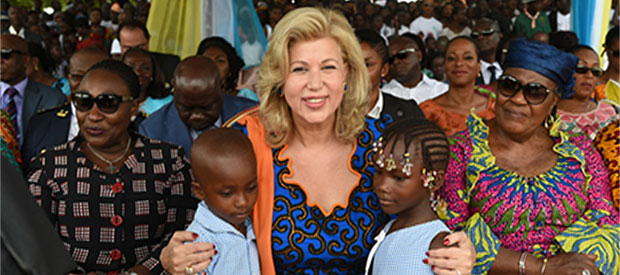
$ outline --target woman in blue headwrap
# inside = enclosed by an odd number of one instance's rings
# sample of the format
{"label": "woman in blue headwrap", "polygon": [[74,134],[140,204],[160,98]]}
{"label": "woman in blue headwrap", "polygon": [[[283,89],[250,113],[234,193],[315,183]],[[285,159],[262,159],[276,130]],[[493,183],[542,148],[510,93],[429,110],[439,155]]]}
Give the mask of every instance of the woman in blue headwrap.
{"label": "woman in blue headwrap", "polygon": [[465,228],[475,246],[478,258],[473,273],[550,274],[617,274],[620,253],[619,212],[612,207],[609,182],[606,169],[599,154],[593,149],[591,142],[586,136],[574,137],[560,131],[555,106],[559,99],[570,96],[574,82],[573,76],[577,62],[576,57],[543,43],[520,39],[511,43],[505,62],[505,70],[498,82],[498,92],[494,119],[485,120],[472,113],[468,119],[466,129],[451,138],[452,155],[446,175],[446,182],[440,192],[445,201],[445,208],[440,210],[439,216],[445,218],[447,226],[457,230]]}

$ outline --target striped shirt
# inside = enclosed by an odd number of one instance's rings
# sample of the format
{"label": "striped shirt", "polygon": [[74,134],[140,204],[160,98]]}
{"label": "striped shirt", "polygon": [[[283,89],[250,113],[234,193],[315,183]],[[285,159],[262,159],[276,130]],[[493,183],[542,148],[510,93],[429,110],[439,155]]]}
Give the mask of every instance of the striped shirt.
{"label": "striped shirt", "polygon": [[199,272],[202,273],[222,275],[231,274],[247,274],[256,275],[260,274],[259,257],[251,219],[248,217],[245,222],[246,230],[246,236],[244,236],[236,229],[231,225],[211,212],[205,202],[201,201],[198,206],[194,219],[187,229],[187,231],[198,233],[198,238],[193,242],[209,242],[214,244],[218,252],[213,258],[206,270]]}

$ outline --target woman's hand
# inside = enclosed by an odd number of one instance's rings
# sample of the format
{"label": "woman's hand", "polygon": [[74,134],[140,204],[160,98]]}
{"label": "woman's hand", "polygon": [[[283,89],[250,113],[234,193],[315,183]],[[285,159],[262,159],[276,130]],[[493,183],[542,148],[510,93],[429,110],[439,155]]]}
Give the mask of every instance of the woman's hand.
{"label": "woman's hand", "polygon": [[184,243],[193,241],[198,237],[195,233],[187,231],[176,231],[167,246],[163,248],[160,257],[161,263],[165,270],[174,275],[186,275],[186,268],[191,268],[194,273],[199,272],[207,268],[211,261],[212,256],[216,254],[215,246],[210,243]]}
{"label": "woman's hand", "polygon": [[475,262],[476,254],[474,246],[465,233],[461,231],[449,235],[444,238],[444,245],[451,247],[444,248],[432,249],[427,253],[428,259],[428,265],[431,265],[434,273],[444,275],[470,275]]}
{"label": "woman's hand", "polygon": [[572,275],[570,274],[578,275],[587,274],[586,270],[592,275],[600,274],[595,262],[597,255],[574,253],[561,253],[557,255],[549,258],[548,260],[545,272],[547,274],[561,274]]}

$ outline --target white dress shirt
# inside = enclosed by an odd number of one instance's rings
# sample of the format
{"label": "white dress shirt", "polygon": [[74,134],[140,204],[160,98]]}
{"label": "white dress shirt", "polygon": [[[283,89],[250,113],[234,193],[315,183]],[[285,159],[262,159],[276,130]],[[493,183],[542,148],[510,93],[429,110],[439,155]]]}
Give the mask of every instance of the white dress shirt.
{"label": "white dress shirt", "polygon": [[497,61],[491,64],[481,59],[481,71],[484,84],[488,85],[490,84],[491,76],[491,72],[488,68],[492,66],[495,67],[495,79],[497,80],[503,74],[503,70],[500,65]]}
{"label": "white dress shirt", "polygon": [[424,74],[422,74],[422,79],[415,87],[411,88],[404,87],[403,85],[394,79],[384,86],[382,90],[387,93],[399,98],[407,100],[414,100],[418,104],[419,104],[427,100],[435,98],[446,92],[449,88],[448,84],[444,83],[428,77]]}

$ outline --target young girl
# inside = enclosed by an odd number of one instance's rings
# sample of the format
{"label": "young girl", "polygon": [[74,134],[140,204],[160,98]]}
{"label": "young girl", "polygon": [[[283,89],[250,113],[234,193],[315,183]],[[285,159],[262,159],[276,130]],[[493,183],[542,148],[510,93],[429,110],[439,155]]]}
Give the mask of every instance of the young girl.
{"label": "young girl", "polygon": [[386,129],[381,138],[373,145],[375,165],[377,168],[374,179],[374,189],[381,207],[385,213],[398,216],[388,222],[375,239],[376,243],[371,250],[366,265],[366,274],[433,274],[432,267],[428,265],[425,253],[432,248],[444,247],[444,238],[451,231],[437,216],[435,211],[442,206],[440,200],[434,193],[444,182],[444,176],[449,156],[449,146],[446,136],[438,126],[426,120],[408,119],[396,122]]}

